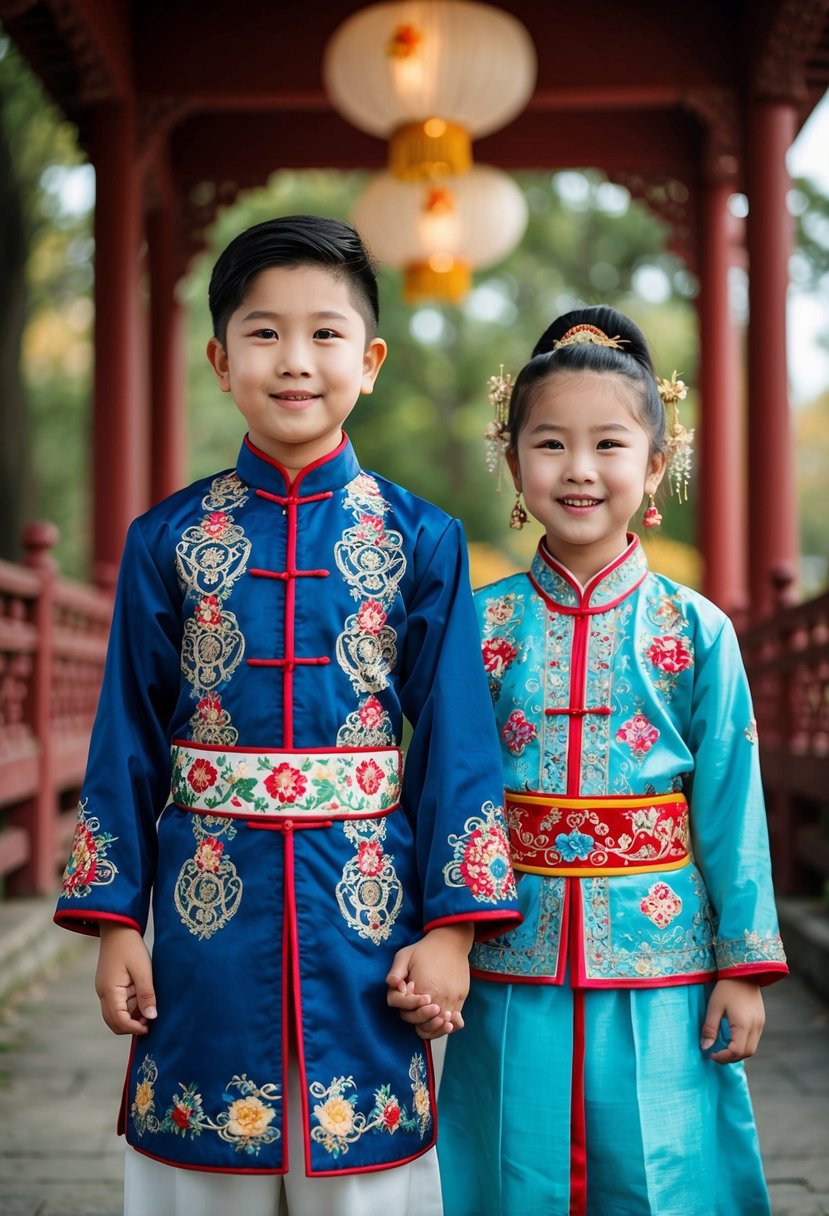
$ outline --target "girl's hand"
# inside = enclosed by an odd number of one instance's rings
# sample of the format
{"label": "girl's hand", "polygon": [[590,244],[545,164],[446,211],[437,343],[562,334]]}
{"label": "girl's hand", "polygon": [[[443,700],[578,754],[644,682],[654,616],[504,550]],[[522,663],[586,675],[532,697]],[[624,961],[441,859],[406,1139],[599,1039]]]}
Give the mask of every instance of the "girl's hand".
{"label": "girl's hand", "polygon": [[100,939],[99,956],[95,980],[96,992],[100,1000],[103,1020],[115,1034],[145,1035],[148,1031],[147,1022],[157,1016],[150,955],[140,933],[130,926],[109,922],[99,922]]}
{"label": "girl's hand", "polygon": [[435,927],[423,939],[398,951],[386,980],[388,987],[387,1003],[399,1009],[402,1019],[415,1026],[418,1035],[424,1039],[436,1039],[464,1026],[460,1011],[469,990],[468,954],[474,936],[474,926],[469,922]]}
{"label": "girl's hand", "polygon": [[759,985],[747,979],[720,979],[715,985],[708,1002],[705,1021],[701,1031],[701,1049],[706,1050],[715,1042],[723,1016],[727,1020],[730,1031],[730,1040],[726,1048],[712,1054],[709,1058],[719,1064],[726,1064],[749,1058],[755,1054],[765,1023],[764,1005]]}

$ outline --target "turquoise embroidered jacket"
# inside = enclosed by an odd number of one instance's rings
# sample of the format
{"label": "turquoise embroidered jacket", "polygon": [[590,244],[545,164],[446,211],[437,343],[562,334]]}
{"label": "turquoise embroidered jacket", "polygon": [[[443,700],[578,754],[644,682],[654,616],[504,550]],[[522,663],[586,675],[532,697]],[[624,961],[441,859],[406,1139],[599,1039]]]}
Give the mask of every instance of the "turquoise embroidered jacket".
{"label": "turquoise embroidered jacket", "polygon": [[507,578],[476,592],[484,658],[500,736],[506,789],[572,796],[658,796],[683,791],[688,801],[693,856],[685,867],[612,876],[566,877],[524,873],[517,879],[523,922],[519,927],[473,948],[473,970],[489,979],[563,983],[568,961],[571,982],[586,987],[635,987],[697,982],[724,976],[753,976],[766,983],[787,972],[775,911],[756,733],[748,687],[734,630],[726,616],[702,596],[650,571],[638,539],[630,536],[627,550],[582,588],[540,545],[529,572]]}

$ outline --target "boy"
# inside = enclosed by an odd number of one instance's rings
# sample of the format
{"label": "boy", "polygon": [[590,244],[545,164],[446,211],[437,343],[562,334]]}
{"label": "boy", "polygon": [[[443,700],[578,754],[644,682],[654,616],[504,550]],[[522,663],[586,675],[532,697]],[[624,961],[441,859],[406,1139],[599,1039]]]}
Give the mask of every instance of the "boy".
{"label": "boy", "polygon": [[[299,215],[259,224],[233,240],[215,265],[209,291],[214,333],[206,350],[221,390],[230,393],[249,427],[235,468],[184,489],[134,521],[125,546],[106,670],[73,847],[55,917],[60,925],[102,936],[96,987],[110,1029],[135,1036],[118,1125],[127,1139],[127,1216],[290,1211],[307,1216],[365,1211],[440,1213],[431,1039],[461,1026],[472,935],[501,932],[518,917],[502,816],[498,749],[476,635],[461,526],[436,508],[361,468],[341,427],[361,393],[370,393],[387,351],[377,334],[377,288],[373,268],[354,229],[333,221]],[[404,775],[399,748],[404,714],[414,727]],[[154,932],[152,964],[143,942],[152,892]]]}

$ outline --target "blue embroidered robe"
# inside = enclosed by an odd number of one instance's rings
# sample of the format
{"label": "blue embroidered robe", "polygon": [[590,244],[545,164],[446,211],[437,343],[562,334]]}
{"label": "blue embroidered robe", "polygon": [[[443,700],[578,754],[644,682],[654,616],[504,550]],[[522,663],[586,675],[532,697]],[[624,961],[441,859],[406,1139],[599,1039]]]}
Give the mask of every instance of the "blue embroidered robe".
{"label": "blue embroidered robe", "polygon": [[[650,571],[638,538],[631,537],[626,551],[582,588],[541,544],[528,573],[512,576],[476,592],[483,653],[500,734],[505,788],[574,797],[642,797],[684,792],[689,804],[692,863],[658,872],[570,877],[521,874],[518,891],[524,922],[503,936],[472,947],[473,971],[487,979],[534,983],[563,983],[569,962],[569,982],[588,988],[661,986],[751,975],[761,984],[779,978],[787,969],[779,935],[771,881],[767,831],[750,695],[735,633],[725,614],[696,593]],[[562,855],[590,867],[589,839],[563,819],[550,830]],[[635,849],[638,825],[631,816],[630,838],[620,847]]]}
{"label": "blue embroidered robe", "polygon": [[[74,840],[55,919],[67,928],[93,933],[104,918],[145,930],[152,900],[157,1021],[134,1043],[120,1120],[130,1145],[169,1164],[234,1172],[281,1172],[286,1166],[283,1102],[289,1033],[297,1039],[309,1173],[321,1175],[388,1167],[422,1154],[435,1140],[434,1084],[429,1047],[386,1004],[385,978],[395,952],[437,925],[473,920],[479,933],[499,932],[519,919],[503,821],[498,745],[481,661],[461,524],[406,491],[361,469],[345,437],[337,450],[289,481],[282,468],[245,441],[235,469],[183,489],[133,522],[123,556],[107,663]],[[398,753],[405,718],[413,725],[402,783]]]}

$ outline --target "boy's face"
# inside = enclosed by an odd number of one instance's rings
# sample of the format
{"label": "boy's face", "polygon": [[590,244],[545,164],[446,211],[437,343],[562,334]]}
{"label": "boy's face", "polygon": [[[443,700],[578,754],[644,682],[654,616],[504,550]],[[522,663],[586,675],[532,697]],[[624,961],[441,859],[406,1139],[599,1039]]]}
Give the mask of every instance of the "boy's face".
{"label": "boy's face", "polygon": [[341,427],[360,395],[372,392],[374,381],[386,355],[386,344],[377,337],[367,343],[364,320],[351,301],[347,281],[318,266],[305,265],[293,268],[274,267],[263,270],[251,282],[241,305],[229,318],[225,346],[212,337],[206,352],[223,392],[229,392],[247,422],[251,442],[293,474],[332,451],[341,441]]}

